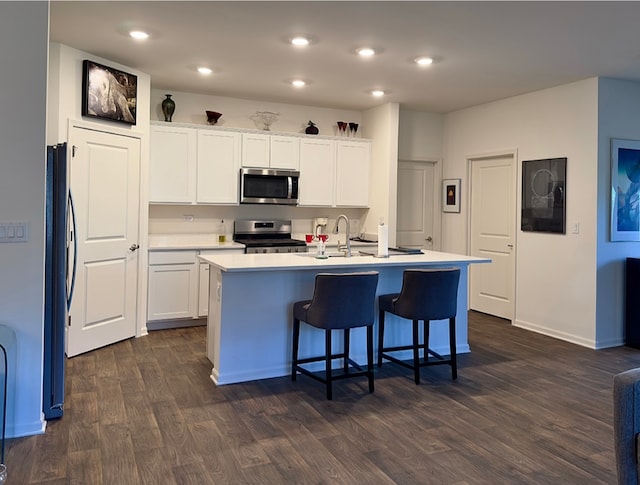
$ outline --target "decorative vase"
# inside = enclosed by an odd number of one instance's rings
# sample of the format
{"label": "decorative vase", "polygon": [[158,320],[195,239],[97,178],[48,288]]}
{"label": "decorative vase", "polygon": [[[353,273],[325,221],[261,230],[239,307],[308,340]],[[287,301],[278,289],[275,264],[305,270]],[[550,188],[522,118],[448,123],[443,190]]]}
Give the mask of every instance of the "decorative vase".
{"label": "decorative vase", "polygon": [[308,134],[313,135],[317,135],[319,132],[319,130],[315,124],[311,121],[310,122],[309,120],[308,125],[305,130],[305,133]]}
{"label": "decorative vase", "polygon": [[175,110],[175,102],[171,98],[172,94],[166,94],[166,98],[163,100],[161,105],[164,116],[164,122],[172,122],[172,116]]}

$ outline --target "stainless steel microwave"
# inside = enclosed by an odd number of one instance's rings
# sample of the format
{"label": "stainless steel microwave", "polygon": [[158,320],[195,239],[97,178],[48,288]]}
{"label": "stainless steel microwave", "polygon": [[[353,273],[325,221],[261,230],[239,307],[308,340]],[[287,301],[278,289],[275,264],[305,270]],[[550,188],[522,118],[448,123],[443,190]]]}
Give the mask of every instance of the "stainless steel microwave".
{"label": "stainless steel microwave", "polygon": [[242,168],[240,172],[240,203],[245,204],[273,204],[298,205],[298,200],[299,172],[292,170],[249,168]]}

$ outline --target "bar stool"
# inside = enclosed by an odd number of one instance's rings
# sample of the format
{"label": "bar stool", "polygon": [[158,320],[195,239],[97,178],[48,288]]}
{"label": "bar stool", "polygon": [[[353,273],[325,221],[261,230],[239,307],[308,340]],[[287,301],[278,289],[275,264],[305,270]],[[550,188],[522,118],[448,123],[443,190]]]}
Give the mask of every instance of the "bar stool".
{"label": "bar stool", "polygon": [[[332,399],[332,385],[334,380],[366,375],[368,378],[369,392],[374,392],[373,370],[374,366],[373,347],[373,326],[375,318],[375,296],[378,279],[378,272],[366,272],[339,274],[320,273],[316,275],[314,292],[312,300],[295,302],[293,308],[293,346],[291,372],[292,381],[296,381],[297,371],[326,384],[326,395],[328,400]],[[325,356],[298,359],[300,328],[300,322],[305,322],[310,325],[325,330]],[[361,366],[349,358],[350,328],[367,326],[367,369],[363,370]],[[332,333],[333,329],[344,329],[344,347],[342,353],[332,354]],[[325,378],[313,373],[300,365],[319,361],[325,361]],[[332,370],[333,359],[343,359],[342,371],[335,374]]]}
{"label": "bar stool", "polygon": [[[460,273],[460,268],[447,268],[443,269],[409,269],[404,271],[402,288],[399,294],[379,295],[379,318],[378,367],[382,366],[383,358],[413,370],[415,383],[420,384],[420,368],[433,365],[447,364],[451,366],[453,380],[457,379],[456,343],[455,334],[455,321],[457,306],[457,296]],[[413,341],[411,345],[384,347],[385,312],[413,321]],[[429,338],[430,320],[449,319],[449,333],[450,355],[448,359],[429,348]],[[413,360],[411,365],[389,354],[391,352],[413,349]],[[419,343],[419,320],[423,320],[423,344]],[[423,359],[421,363],[419,353],[420,348],[423,352]],[[429,359],[429,353],[436,358]]]}

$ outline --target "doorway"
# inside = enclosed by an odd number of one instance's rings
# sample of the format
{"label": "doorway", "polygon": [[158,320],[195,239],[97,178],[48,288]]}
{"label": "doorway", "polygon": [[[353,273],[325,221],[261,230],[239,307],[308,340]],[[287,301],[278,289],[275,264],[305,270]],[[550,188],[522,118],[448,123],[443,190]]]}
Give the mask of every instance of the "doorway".
{"label": "doorway", "polygon": [[439,163],[432,161],[398,161],[397,191],[397,217],[396,242],[397,246],[433,250],[440,250],[439,212],[437,211],[439,198]]}
{"label": "doorway", "polygon": [[470,204],[470,256],[491,258],[492,264],[470,265],[470,305],[471,309],[513,321],[515,310],[515,245],[516,223],[516,170],[515,166],[516,154],[511,152],[468,159],[471,185]]}
{"label": "doorway", "polygon": [[70,127],[69,144],[71,148],[69,185],[73,199],[76,226],[70,238],[74,243],[70,248],[75,254],[77,272],[74,293],[69,314],[66,354],[70,357],[135,336],[139,270],[139,223],[141,142],[139,136],[108,133],[74,125]]}

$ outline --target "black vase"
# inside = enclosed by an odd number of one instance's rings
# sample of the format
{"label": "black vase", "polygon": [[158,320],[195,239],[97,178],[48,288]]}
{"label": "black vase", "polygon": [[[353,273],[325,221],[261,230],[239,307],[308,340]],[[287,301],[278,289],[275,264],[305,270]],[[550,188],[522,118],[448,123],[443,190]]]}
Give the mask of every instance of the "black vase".
{"label": "black vase", "polygon": [[319,132],[319,130],[311,120],[310,122],[309,120],[308,125],[305,130],[305,133],[308,134],[313,135],[317,135]]}
{"label": "black vase", "polygon": [[172,94],[166,94],[166,98],[163,100],[161,105],[164,116],[164,121],[168,122],[172,122],[172,116],[175,110],[175,102],[171,98]]}

